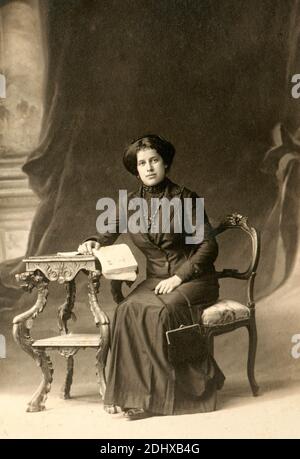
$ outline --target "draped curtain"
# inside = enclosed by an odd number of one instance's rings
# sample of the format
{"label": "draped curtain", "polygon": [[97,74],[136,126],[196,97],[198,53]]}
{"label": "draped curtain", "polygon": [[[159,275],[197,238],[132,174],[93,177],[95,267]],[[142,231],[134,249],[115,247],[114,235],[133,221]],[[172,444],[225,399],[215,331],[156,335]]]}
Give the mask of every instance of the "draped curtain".
{"label": "draped curtain", "polygon": [[[142,0],[134,2],[128,0],[107,2],[75,0],[64,2],[52,0],[44,3],[41,11],[48,47],[48,77],[42,134],[39,146],[29,157],[23,168],[30,180],[30,184],[41,200],[32,227],[26,256],[39,255],[64,250],[75,250],[79,242],[96,231],[96,200],[104,196],[116,197],[118,188],[134,188],[137,184],[122,168],[122,151],[129,141],[146,133],[158,133],[171,140],[176,145],[177,155],[170,178],[196,191],[205,198],[206,207],[213,223],[225,214],[235,211],[248,215],[251,222],[263,231],[263,243],[261,269],[258,281],[261,296],[277,287],[292,271],[298,246],[299,222],[298,212],[299,192],[297,185],[299,173],[296,160],[282,200],[282,187],[277,176],[282,150],[266,154],[276,139],[281,146],[281,135],[276,136],[275,126],[281,124],[291,133],[296,146],[300,102],[291,98],[291,75],[300,71],[299,40],[300,8],[297,0],[243,0],[163,1]],[[232,250],[234,240],[229,240],[221,249],[219,260],[233,266],[245,253],[241,242]],[[2,266],[1,277],[6,286],[23,267],[19,259],[14,265]],[[279,268],[275,255],[280,253]]]}

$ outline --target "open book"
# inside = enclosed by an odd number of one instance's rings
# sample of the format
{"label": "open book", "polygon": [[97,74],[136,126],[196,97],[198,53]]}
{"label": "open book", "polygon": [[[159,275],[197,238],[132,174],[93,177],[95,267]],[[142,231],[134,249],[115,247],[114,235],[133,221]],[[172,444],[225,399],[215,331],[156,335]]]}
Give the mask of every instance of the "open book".
{"label": "open book", "polygon": [[115,244],[110,246],[102,247],[96,250],[93,250],[93,255],[97,257],[100,263],[102,268],[102,272],[105,277],[109,279],[130,280],[134,281],[136,278],[136,273],[138,265],[136,260],[129,247],[125,244]]}
{"label": "open book", "polygon": [[[138,265],[136,259],[127,244],[115,244],[114,245],[106,246],[99,249],[93,249],[93,255],[98,258],[101,265],[103,276],[108,279],[125,280],[134,281],[137,276],[136,274]],[[58,252],[57,255],[69,257],[79,255],[79,252]]]}

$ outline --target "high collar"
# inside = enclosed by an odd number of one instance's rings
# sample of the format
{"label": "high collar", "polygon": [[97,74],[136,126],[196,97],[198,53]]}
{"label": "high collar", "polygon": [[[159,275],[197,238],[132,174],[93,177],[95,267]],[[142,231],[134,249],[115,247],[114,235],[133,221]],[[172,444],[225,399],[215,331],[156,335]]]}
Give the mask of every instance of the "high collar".
{"label": "high collar", "polygon": [[152,196],[156,196],[160,195],[165,192],[166,187],[168,182],[166,176],[161,182],[157,184],[152,186],[148,186],[144,184],[142,184],[142,192],[143,196],[147,195]]}
{"label": "high collar", "polygon": [[[183,187],[178,185],[174,183],[168,178],[166,176],[165,183],[166,181],[164,197],[171,198],[175,196],[180,195],[183,189]],[[137,190],[132,193],[132,197],[142,197],[142,193],[143,187],[141,184],[140,186]]]}

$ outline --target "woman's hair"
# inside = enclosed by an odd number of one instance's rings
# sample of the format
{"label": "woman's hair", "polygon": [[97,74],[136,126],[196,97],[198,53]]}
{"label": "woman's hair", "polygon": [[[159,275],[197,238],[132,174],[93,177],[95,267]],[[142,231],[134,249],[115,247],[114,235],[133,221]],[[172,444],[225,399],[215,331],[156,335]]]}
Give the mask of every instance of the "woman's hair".
{"label": "woman's hair", "polygon": [[134,175],[138,175],[137,168],[137,154],[140,150],[147,149],[154,149],[162,158],[164,163],[167,167],[167,170],[169,170],[173,160],[175,153],[175,149],[173,145],[168,141],[160,136],[154,135],[146,135],[135,140],[128,146],[124,153],[123,162],[127,170]]}

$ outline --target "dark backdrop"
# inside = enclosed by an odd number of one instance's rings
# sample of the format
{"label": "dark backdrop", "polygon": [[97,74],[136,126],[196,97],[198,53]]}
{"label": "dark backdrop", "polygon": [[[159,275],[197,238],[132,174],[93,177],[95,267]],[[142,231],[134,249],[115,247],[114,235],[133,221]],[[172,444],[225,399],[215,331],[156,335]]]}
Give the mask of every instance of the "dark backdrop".
{"label": "dark backdrop", "polygon": [[[41,199],[30,237],[27,255],[50,253],[60,250],[75,250],[79,242],[95,231],[96,212],[95,203],[102,195],[116,196],[118,188],[134,189],[136,182],[124,170],[121,159],[124,148],[132,139],[147,133],[157,133],[171,140],[176,145],[177,155],[171,175],[172,179],[196,191],[205,198],[207,211],[213,223],[226,213],[238,211],[249,216],[251,222],[263,231],[269,214],[278,197],[278,186],[275,175],[278,159],[270,160],[274,167],[263,172],[261,168],[265,154],[272,144],[272,130],[276,123],[283,123],[293,134],[297,130],[300,103],[290,97],[290,74],[297,73],[298,59],[297,53],[299,20],[298,1],[292,0],[206,0],[72,1],[49,0],[42,3],[41,14],[43,20],[48,61],[48,77],[45,107],[45,116],[40,146],[30,157],[24,167],[32,186]],[[261,270],[258,278],[259,290],[263,294],[278,285],[291,269],[298,237],[296,184],[299,177],[299,167],[296,161],[287,195],[293,198],[286,204],[285,217],[296,231],[286,228],[283,237],[286,241],[284,257],[288,260],[286,271],[271,277],[280,229],[279,224],[268,227],[264,234]],[[238,243],[234,252],[232,239],[222,248],[220,259],[228,268],[244,254],[242,244]],[[10,275],[23,269],[18,263]]]}

